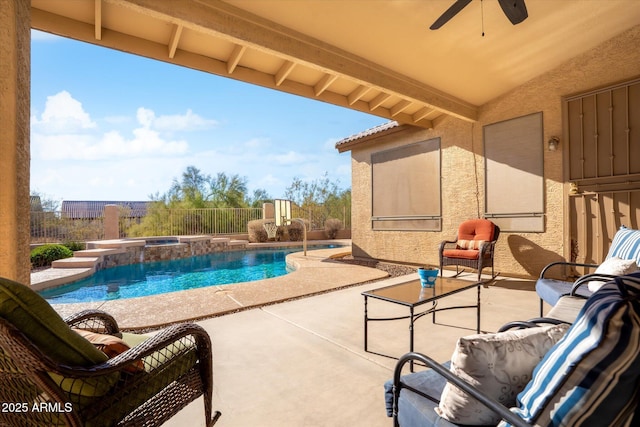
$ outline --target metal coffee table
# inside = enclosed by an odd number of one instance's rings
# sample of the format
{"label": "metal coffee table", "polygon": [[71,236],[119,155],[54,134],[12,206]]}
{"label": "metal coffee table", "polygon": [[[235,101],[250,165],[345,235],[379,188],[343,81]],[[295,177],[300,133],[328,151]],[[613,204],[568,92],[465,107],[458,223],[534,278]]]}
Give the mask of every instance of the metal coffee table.
{"label": "metal coffee table", "polygon": [[[371,353],[387,357],[396,358],[380,353],[368,351],[368,322],[373,321],[385,321],[409,319],[409,351],[414,352],[414,322],[427,314],[432,314],[434,324],[437,311],[468,308],[477,308],[477,320],[476,331],[480,334],[480,302],[482,282],[472,282],[454,278],[446,278],[438,277],[433,288],[422,288],[419,280],[412,281],[368,291],[361,293],[364,297],[364,350]],[[406,316],[383,318],[371,318],[368,314],[368,298],[373,298],[408,307],[410,313]],[[477,289],[477,301],[475,305],[468,305],[437,308],[438,301],[449,296],[475,288]],[[420,307],[425,306],[423,311]],[[410,370],[413,371],[413,365]]]}

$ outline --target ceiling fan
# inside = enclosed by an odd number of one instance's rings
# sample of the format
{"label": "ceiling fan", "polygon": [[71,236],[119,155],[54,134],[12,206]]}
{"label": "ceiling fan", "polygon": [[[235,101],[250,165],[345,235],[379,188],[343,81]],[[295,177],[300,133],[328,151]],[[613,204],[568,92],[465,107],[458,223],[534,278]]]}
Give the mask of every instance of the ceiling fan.
{"label": "ceiling fan", "polygon": [[[498,0],[499,3],[503,11],[512,24],[515,25],[525,20],[528,16],[526,6],[524,0]],[[441,15],[430,27],[431,31],[438,29],[456,15],[472,1],[470,0],[456,0],[454,4]]]}

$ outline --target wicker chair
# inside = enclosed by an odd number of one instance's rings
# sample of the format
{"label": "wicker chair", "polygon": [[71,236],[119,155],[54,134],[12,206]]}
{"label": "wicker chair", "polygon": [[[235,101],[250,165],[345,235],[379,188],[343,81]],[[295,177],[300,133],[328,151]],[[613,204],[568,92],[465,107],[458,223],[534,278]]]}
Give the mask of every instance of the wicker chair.
{"label": "wicker chair", "polygon": [[[108,314],[95,310],[87,310],[63,320],[46,301],[26,286],[0,278],[0,394],[0,402],[6,405],[0,413],[0,425],[25,426],[159,426],[195,399],[203,395],[206,426],[213,426],[220,415],[219,411],[212,415],[212,358],[210,338],[204,329],[194,324],[172,325],[152,337],[125,333],[120,335],[116,321]],[[72,330],[71,327],[98,333],[103,337],[120,336],[131,348],[110,359],[87,340]]]}
{"label": "wicker chair", "polygon": [[456,276],[460,274],[459,266],[467,267],[476,269],[478,273],[478,281],[480,281],[483,268],[491,266],[492,272],[492,277],[495,277],[494,270],[494,257],[495,245],[500,233],[499,227],[490,221],[485,219],[476,219],[463,222],[459,227],[457,237],[453,240],[445,240],[440,243],[439,250],[440,274],[442,275],[443,266],[456,265]]}

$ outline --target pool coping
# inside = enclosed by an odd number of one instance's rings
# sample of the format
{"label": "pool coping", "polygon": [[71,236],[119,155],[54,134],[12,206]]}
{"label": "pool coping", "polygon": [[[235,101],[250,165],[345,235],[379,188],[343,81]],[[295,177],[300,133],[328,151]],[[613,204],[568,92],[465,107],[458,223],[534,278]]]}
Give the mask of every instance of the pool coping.
{"label": "pool coping", "polygon": [[[118,319],[121,328],[130,330],[159,328],[173,323],[199,320],[308,296],[388,277],[387,273],[378,269],[335,261],[334,258],[351,253],[350,241],[348,246],[326,249],[309,249],[306,256],[300,251],[286,256],[287,264],[294,266],[296,270],[288,274],[274,278],[228,285],[222,285],[150,296],[118,300],[84,303],[50,304],[63,318],[84,309],[101,309]],[[337,241],[313,241],[313,244],[339,243]],[[261,248],[270,244],[256,244]],[[275,246],[285,246],[287,242]]]}

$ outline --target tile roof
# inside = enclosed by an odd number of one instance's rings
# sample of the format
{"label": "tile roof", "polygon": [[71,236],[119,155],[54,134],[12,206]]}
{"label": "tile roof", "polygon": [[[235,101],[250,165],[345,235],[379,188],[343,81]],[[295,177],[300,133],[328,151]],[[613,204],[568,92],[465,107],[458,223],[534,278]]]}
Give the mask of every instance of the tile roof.
{"label": "tile roof", "polygon": [[64,216],[68,218],[98,218],[103,217],[104,207],[107,205],[115,205],[127,208],[130,210],[128,216],[132,218],[139,217],[143,217],[146,213],[147,207],[150,202],[146,201],[63,201],[62,204],[61,210]]}
{"label": "tile roof", "polygon": [[396,121],[390,121],[385,123],[361,132],[357,134],[352,135],[337,142],[335,145],[336,149],[345,144],[356,141],[375,134],[380,133],[399,126],[399,123]]}

